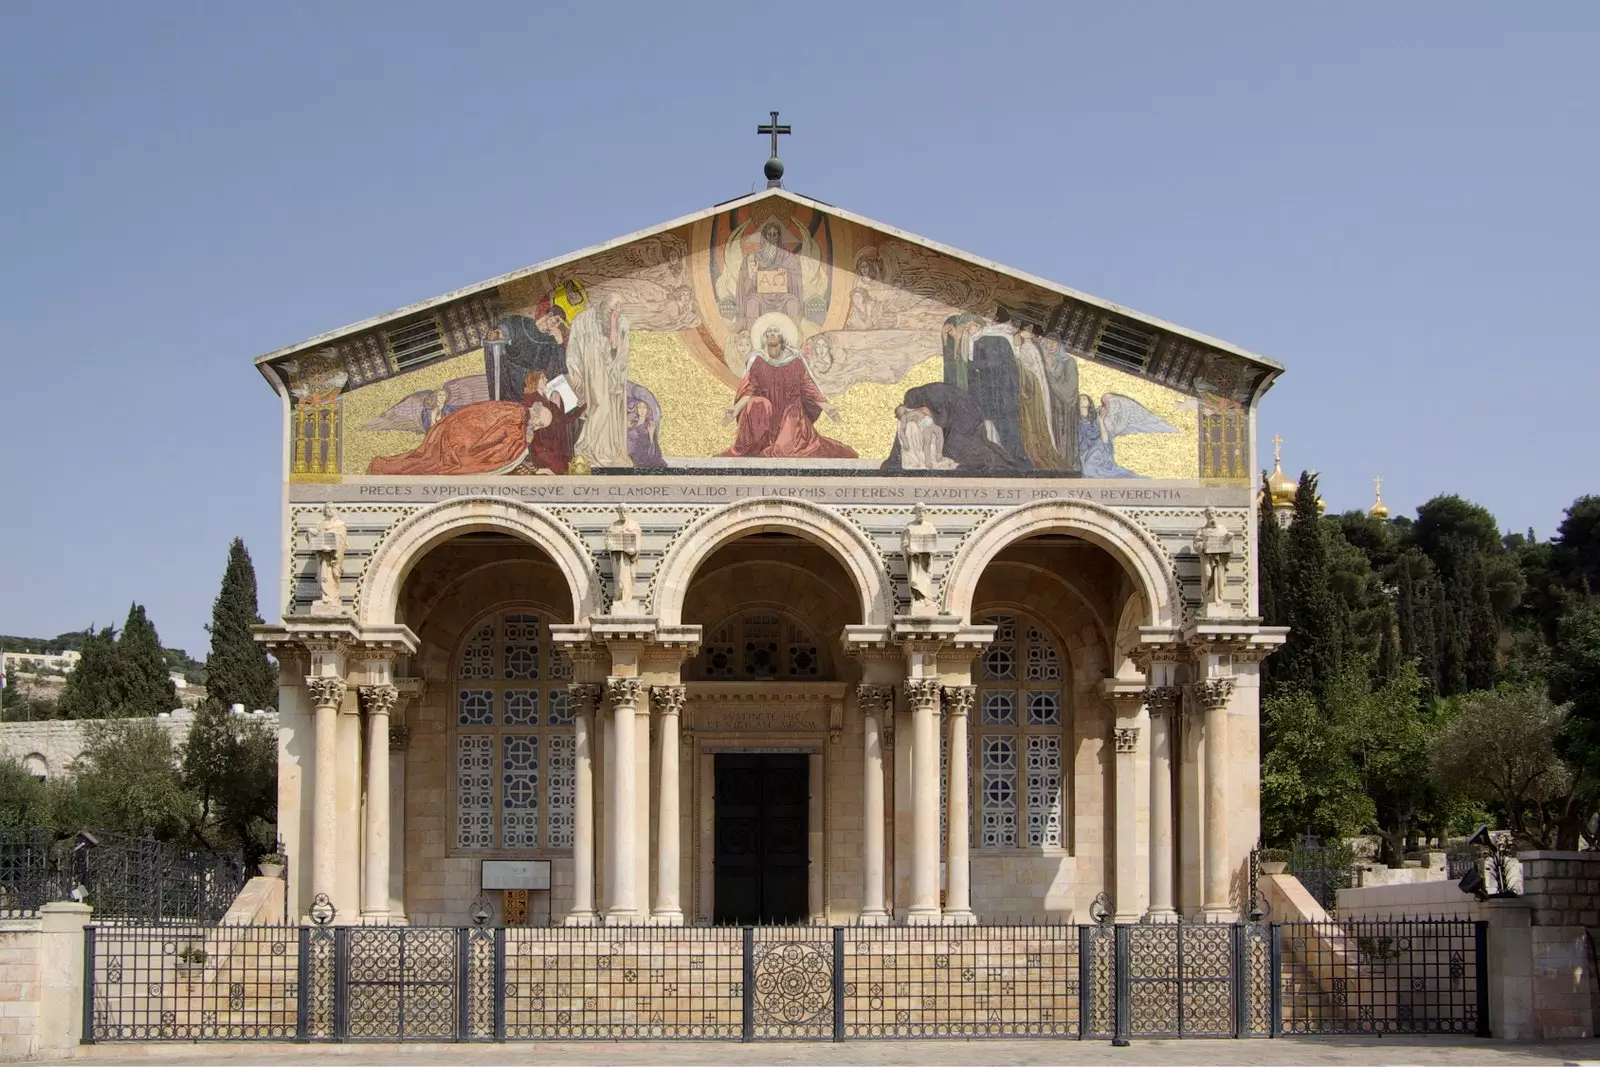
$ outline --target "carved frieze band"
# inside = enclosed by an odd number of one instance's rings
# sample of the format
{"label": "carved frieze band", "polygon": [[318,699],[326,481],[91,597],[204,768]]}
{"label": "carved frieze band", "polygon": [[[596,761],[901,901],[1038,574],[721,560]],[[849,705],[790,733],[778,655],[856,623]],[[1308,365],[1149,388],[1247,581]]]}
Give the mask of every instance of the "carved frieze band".
{"label": "carved frieze band", "polygon": [[1192,688],[1196,701],[1200,708],[1207,711],[1220,710],[1225,708],[1232,695],[1234,683],[1231,679],[1214,679],[1207,681],[1193,683]]}
{"label": "carved frieze band", "polygon": [[606,696],[614,708],[636,708],[642,684],[637,677],[613,677],[608,678],[606,682]]}
{"label": "carved frieze band", "polygon": [[339,707],[343,700],[346,684],[342,678],[325,676],[310,676],[305,679],[309,699],[313,707]]}
{"label": "carved frieze band", "polygon": [[1134,754],[1137,750],[1139,729],[1135,727],[1115,728],[1113,734],[1115,752],[1119,754]]}
{"label": "carved frieze band", "polygon": [[387,716],[393,713],[399,697],[399,690],[392,685],[359,686],[358,694],[362,709],[370,715],[377,714]]}
{"label": "carved frieze band", "polygon": [[937,679],[909,679],[903,684],[907,702],[913,711],[939,711],[941,687]]}
{"label": "carved frieze band", "polygon": [[660,685],[652,686],[650,692],[651,707],[661,716],[680,716],[686,703],[687,687],[681,684],[674,685]]}
{"label": "carved frieze band", "polygon": [[969,717],[976,702],[977,687],[969,684],[964,686],[944,686],[943,691],[945,714],[950,717]]}

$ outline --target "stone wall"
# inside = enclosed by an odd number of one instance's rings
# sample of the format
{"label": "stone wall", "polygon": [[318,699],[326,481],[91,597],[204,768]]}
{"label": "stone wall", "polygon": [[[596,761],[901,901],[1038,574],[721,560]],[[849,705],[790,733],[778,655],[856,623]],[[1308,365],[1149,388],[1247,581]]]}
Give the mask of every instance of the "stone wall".
{"label": "stone wall", "polygon": [[[17,760],[34,773],[53,778],[64,774],[86,745],[86,730],[91,723],[104,720],[51,720],[35,722],[0,722],[0,757]],[[168,731],[175,749],[184,743],[193,724],[195,713],[188,710],[178,710],[157,716],[156,721]],[[261,722],[275,732],[279,723],[276,711],[251,712],[246,718]]]}
{"label": "stone wall", "polygon": [[1338,890],[1336,910],[1339,918],[1353,920],[1438,919],[1487,920],[1491,917],[1486,903],[1461,890],[1455,881],[1433,880],[1345,889]]}
{"label": "stone wall", "polygon": [[81,1036],[84,969],[84,925],[90,921],[91,910],[84,904],[62,902],[45,904],[37,918],[0,920],[0,1059],[76,1056]]}

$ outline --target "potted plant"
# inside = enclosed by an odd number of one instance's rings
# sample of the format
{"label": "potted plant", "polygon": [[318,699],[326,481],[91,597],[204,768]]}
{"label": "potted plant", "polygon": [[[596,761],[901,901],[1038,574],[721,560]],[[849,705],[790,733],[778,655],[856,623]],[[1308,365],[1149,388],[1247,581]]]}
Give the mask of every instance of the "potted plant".
{"label": "potted plant", "polygon": [[190,944],[181,949],[176,955],[179,962],[179,969],[195,969],[203,967],[207,958],[207,951],[199,944]]}
{"label": "potted plant", "polygon": [[273,852],[261,855],[258,861],[258,867],[262,876],[277,878],[282,876],[286,863],[286,858],[282,853]]}
{"label": "potted plant", "polygon": [[1284,874],[1290,858],[1289,850],[1279,849],[1262,849],[1259,855],[1260,873],[1268,875]]}

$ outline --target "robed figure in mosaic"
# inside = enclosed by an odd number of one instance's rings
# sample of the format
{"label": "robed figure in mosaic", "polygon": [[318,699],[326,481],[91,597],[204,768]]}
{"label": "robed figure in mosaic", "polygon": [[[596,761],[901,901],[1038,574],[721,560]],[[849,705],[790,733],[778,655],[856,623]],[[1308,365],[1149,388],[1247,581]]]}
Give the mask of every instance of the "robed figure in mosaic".
{"label": "robed figure in mosaic", "polygon": [[733,457],[792,458],[856,458],[857,453],[846,444],[817,433],[815,423],[824,411],[836,420],[839,414],[817,385],[796,344],[797,332],[792,320],[780,312],[761,316],[751,331],[760,347],[751,353],[731,407],[727,410],[726,421],[737,421],[736,443],[722,455]]}

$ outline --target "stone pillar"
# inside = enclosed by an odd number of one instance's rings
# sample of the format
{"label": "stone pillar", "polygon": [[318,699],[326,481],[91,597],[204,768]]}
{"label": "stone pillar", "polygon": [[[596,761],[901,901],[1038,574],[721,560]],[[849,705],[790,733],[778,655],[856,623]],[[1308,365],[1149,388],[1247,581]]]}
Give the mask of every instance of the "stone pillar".
{"label": "stone pillar", "polygon": [[566,925],[593,925],[599,920],[595,905],[595,807],[594,788],[595,716],[602,698],[602,686],[594,683],[575,683],[568,686],[570,702],[574,712],[575,749],[574,758],[574,791],[573,898],[571,908],[565,920]]}
{"label": "stone pillar", "polygon": [[[1137,760],[1140,730],[1136,718],[1118,716],[1112,731],[1114,758],[1114,806],[1113,819],[1115,839],[1113,892],[1116,923],[1137,922],[1141,914],[1138,880]],[[1122,700],[1117,702],[1125,707],[1131,704],[1136,711],[1138,704]]]}
{"label": "stone pillar", "polygon": [[641,685],[638,678],[611,676],[606,681],[607,697],[612,704],[610,763],[607,771],[610,787],[608,799],[608,860],[607,869],[610,898],[606,911],[606,922],[617,924],[637,923],[641,917],[637,896],[637,779],[635,753],[635,720]]}
{"label": "stone pillar", "polygon": [[[403,722],[403,711],[391,719],[387,741],[389,768],[390,857],[389,866],[389,907],[391,923],[407,923],[405,899],[406,768],[406,759],[410,738],[410,727]],[[397,709],[403,708],[408,699],[416,698],[402,689]]]}
{"label": "stone pillar", "polygon": [[363,890],[361,874],[363,851],[363,824],[362,725],[358,695],[347,690],[336,719],[336,764],[337,794],[336,867],[333,899],[342,917],[340,921],[348,923],[359,920]]}
{"label": "stone pillar", "polygon": [[872,925],[885,923],[889,919],[885,907],[885,855],[884,810],[885,790],[884,767],[884,719],[893,714],[893,690],[891,686],[862,683],[856,687],[857,702],[862,714],[864,733],[863,851],[863,896],[860,917],[861,924]]}
{"label": "stone pillar", "polygon": [[398,698],[398,690],[391,684],[361,686],[358,693],[367,716],[366,780],[367,814],[363,852],[363,890],[361,898],[361,917],[364,922],[387,923],[390,913],[389,878],[390,844],[390,757],[390,717]]}
{"label": "stone pillar", "polygon": [[313,705],[315,745],[313,769],[314,795],[313,805],[311,889],[314,897],[323,896],[331,902],[336,894],[337,865],[338,809],[337,773],[338,738],[337,721],[345,690],[343,677],[311,675],[306,678],[307,697]]}
{"label": "stone pillar", "polygon": [[684,920],[681,904],[680,782],[679,777],[681,757],[679,731],[680,718],[686,697],[686,685],[655,685],[651,689],[651,704],[658,717],[658,771],[659,793],[657,805],[657,869],[655,898],[651,911],[650,922],[661,925],[682,925]]}
{"label": "stone pillar", "polygon": [[948,742],[947,804],[946,817],[946,885],[945,922],[957,924],[971,924],[977,922],[971,906],[970,863],[970,828],[969,718],[976,699],[976,687],[971,685],[944,686],[943,693]]}
{"label": "stone pillar", "polygon": [[1162,922],[1176,920],[1173,785],[1173,756],[1175,721],[1181,707],[1181,689],[1174,686],[1152,686],[1145,691],[1150,720],[1149,874],[1150,878],[1148,920]]}
{"label": "stone pillar", "polygon": [[[84,927],[92,918],[90,906],[75,902],[47,902],[40,907],[40,938],[37,968],[38,982],[34,995],[37,999],[36,1056],[70,1058],[81,1054],[84,989],[86,978],[85,972]],[[13,1003],[12,1024],[27,1006],[25,991],[21,999],[8,997]]]}
{"label": "stone pillar", "polygon": [[940,820],[939,757],[940,753],[938,713],[941,687],[936,678],[915,678],[905,682],[905,691],[912,718],[912,852],[911,897],[906,919],[909,924],[935,924],[941,921],[939,894],[939,826]]}
{"label": "stone pillar", "polygon": [[1228,827],[1229,820],[1226,734],[1228,705],[1234,687],[1231,679],[1222,678],[1194,683],[1196,701],[1203,710],[1202,742],[1205,783],[1203,832],[1203,866],[1202,915],[1211,921],[1231,921],[1234,914],[1229,902],[1231,867]]}

